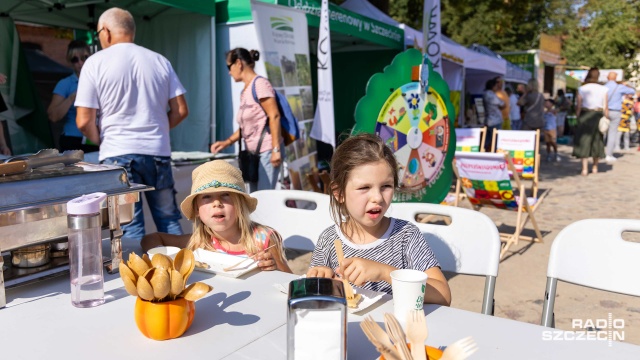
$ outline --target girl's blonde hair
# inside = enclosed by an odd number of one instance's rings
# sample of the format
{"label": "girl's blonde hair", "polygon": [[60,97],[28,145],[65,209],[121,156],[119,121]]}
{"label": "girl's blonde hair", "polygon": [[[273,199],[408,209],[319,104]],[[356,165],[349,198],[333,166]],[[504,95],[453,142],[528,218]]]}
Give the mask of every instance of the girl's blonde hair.
{"label": "girl's blonde hair", "polygon": [[335,223],[341,227],[342,231],[346,234],[362,233],[362,228],[351,217],[347,209],[345,202],[340,200],[345,198],[345,191],[347,182],[351,173],[356,167],[380,161],[386,162],[393,174],[394,184],[394,189],[397,189],[399,182],[397,161],[391,149],[385,145],[383,140],[377,135],[371,134],[359,134],[346,139],[343,143],[339,145],[334,154],[331,161],[331,190],[332,196],[330,197],[331,215]]}
{"label": "girl's blonde hair", "polygon": [[[248,255],[252,255],[262,250],[256,241],[254,234],[254,228],[261,226],[272,230],[272,229],[252,221],[250,218],[250,211],[245,197],[236,193],[230,192],[229,194],[233,203],[238,221],[238,226],[241,232],[240,242]],[[201,221],[198,214],[196,215],[193,224],[193,233],[186,247],[193,251],[199,248],[211,251],[218,251],[212,246],[211,237],[219,237],[215,232]],[[279,254],[283,254],[282,240],[279,234],[275,231],[271,231],[272,235],[269,240],[269,244],[275,244]],[[197,214],[197,196],[193,200],[194,212]]]}

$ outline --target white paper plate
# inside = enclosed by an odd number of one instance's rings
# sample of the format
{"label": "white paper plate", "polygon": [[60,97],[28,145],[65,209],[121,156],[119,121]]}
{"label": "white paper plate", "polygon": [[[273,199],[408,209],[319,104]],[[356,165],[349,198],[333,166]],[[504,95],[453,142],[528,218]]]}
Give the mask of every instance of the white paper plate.
{"label": "white paper plate", "polygon": [[194,251],[195,260],[209,265],[209,269],[196,266],[195,270],[212,273],[229,277],[236,278],[256,268],[259,264],[255,261],[247,258],[242,264],[229,271],[224,271],[224,268],[235,264],[239,262],[243,259],[242,257],[230,255],[218,252],[214,252],[202,249],[198,249]]}
{"label": "white paper plate", "polygon": [[161,246],[163,247],[158,247],[150,249],[147,253],[150,259],[151,258],[152,259],[155,254],[161,254],[166,255],[174,259],[176,255],[181,249],[177,247],[169,246]]}
{"label": "white paper plate", "polygon": [[[363,295],[361,301],[358,303],[356,308],[348,308],[348,313],[357,313],[362,311],[369,307],[381,299],[385,292],[379,292],[371,290],[361,288],[353,286],[354,293]],[[283,283],[281,284],[277,283],[273,286],[283,293],[288,294],[289,283]]]}

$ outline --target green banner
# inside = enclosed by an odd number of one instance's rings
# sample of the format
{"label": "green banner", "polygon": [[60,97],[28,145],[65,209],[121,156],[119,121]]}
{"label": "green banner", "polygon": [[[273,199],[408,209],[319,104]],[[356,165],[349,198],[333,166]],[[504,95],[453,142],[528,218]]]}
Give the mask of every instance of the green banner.
{"label": "green banner", "polygon": [[[404,49],[404,30],[363,16],[349,11],[331,3],[329,3],[330,30],[349,35],[353,35],[365,40],[392,48],[400,49]],[[307,15],[307,19],[310,26],[319,27],[321,6],[321,2],[314,0],[275,0],[277,4],[303,10]]]}
{"label": "green banner", "polygon": [[536,77],[535,70],[536,70],[535,65],[535,54],[531,53],[526,53],[518,53],[500,54],[503,58],[512,63],[531,73],[534,78]]}

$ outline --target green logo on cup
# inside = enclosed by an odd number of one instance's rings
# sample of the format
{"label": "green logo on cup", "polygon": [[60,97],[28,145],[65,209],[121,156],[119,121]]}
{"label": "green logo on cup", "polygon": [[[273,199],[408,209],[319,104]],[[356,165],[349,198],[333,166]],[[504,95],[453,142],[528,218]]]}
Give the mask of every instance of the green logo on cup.
{"label": "green logo on cup", "polygon": [[418,298],[416,300],[415,309],[417,310],[421,310],[423,307],[424,300],[423,296],[418,296]]}
{"label": "green logo on cup", "polygon": [[422,293],[425,293],[426,285],[422,285],[422,291],[421,289]]}

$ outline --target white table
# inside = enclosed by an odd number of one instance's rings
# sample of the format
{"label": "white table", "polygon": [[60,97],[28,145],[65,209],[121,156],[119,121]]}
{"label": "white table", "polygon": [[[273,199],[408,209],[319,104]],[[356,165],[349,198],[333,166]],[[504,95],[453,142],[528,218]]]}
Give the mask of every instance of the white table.
{"label": "white table", "polygon": [[[478,351],[470,358],[475,359],[531,359],[535,360],[546,359],[640,359],[640,346],[613,341],[611,348],[606,341],[542,341],[543,331],[555,330],[537,325],[451,308],[434,305],[426,305],[425,309],[429,335],[427,344],[436,347],[442,347],[468,336],[472,336],[478,344]],[[371,315],[383,327],[383,313],[393,311],[391,297],[385,296],[378,304],[358,315],[350,314],[348,318],[348,359],[376,359],[379,355],[363,334],[359,325],[364,316]],[[250,359],[255,360],[286,359],[286,326],[283,326],[228,356],[224,359]]]}
{"label": "white table", "polygon": [[[119,276],[107,275],[105,286],[107,301],[104,305],[89,309],[74,308],[70,302],[68,277],[61,277],[7,291],[8,307],[0,310],[0,342],[3,358],[12,359],[148,359],[234,359],[269,360],[286,359],[286,295],[273,288],[273,283],[283,283],[299,277],[295,275],[276,272],[253,272],[240,279],[226,278],[196,271],[188,282],[203,281],[215,287],[208,296],[196,302],[196,317],[190,329],[180,338],[161,342],[148,339],[138,331],[133,316],[135,298],[126,294]],[[479,345],[479,351],[471,358],[482,359],[636,359],[640,358],[640,346],[616,342],[610,348],[606,341],[542,341],[542,333],[551,329],[526,323],[451,308],[429,305],[425,307],[429,329],[427,344],[437,347],[444,346],[464,337],[472,335]],[[362,316],[371,315],[381,324],[384,312],[392,312],[392,301],[387,296],[360,315],[350,314],[348,320],[348,359],[375,359],[378,355],[372,345],[367,341],[359,327]]]}
{"label": "white table", "polygon": [[105,286],[106,304],[85,310],[71,306],[69,280],[67,275],[7,291],[7,307],[0,310],[0,350],[4,359],[133,359],[220,359],[233,353],[248,344],[285,325],[286,321],[286,297],[271,285],[289,281],[299,276],[278,272],[253,272],[236,279],[195,271],[188,282],[203,281],[213,286],[214,290],[204,298],[196,302],[196,314],[193,324],[182,337],[166,341],[154,341],[143,336],[138,330],[133,317],[135,298],[127,294],[118,275],[106,275]]}

